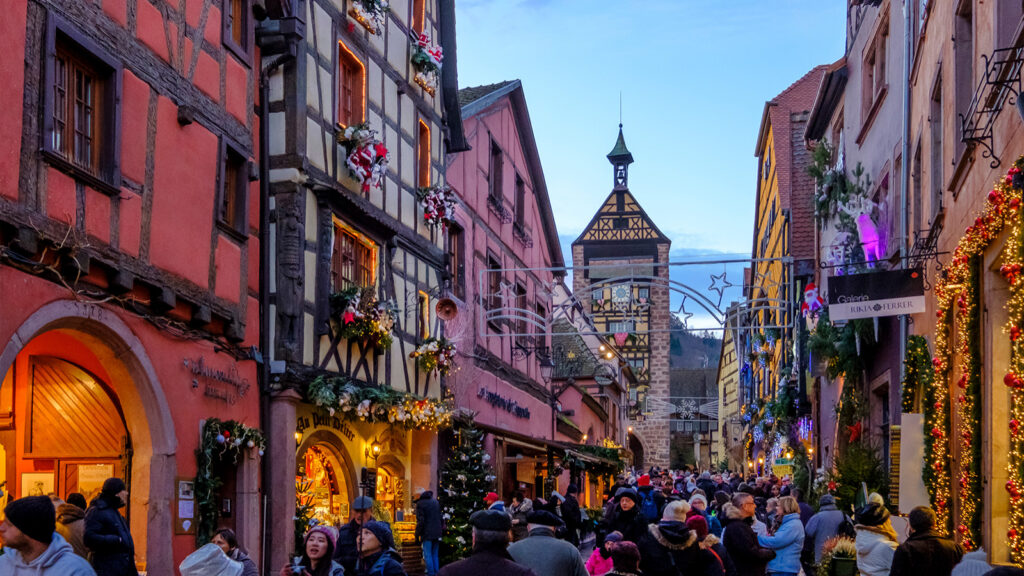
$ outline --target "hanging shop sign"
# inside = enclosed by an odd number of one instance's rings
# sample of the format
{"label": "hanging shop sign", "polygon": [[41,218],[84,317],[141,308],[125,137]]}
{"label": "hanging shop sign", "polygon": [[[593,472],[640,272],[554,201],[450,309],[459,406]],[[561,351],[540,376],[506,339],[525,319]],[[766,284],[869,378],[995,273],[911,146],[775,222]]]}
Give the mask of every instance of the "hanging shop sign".
{"label": "hanging shop sign", "polygon": [[522,406],[516,401],[502,396],[496,393],[489,391],[485,388],[480,388],[478,397],[484,400],[496,408],[504,410],[519,418],[530,419],[530,412],[529,408]]}
{"label": "hanging shop sign", "polygon": [[921,313],[925,311],[925,303],[923,275],[917,268],[900,270],[884,271],[829,277],[828,284],[829,315],[832,320],[847,320]]}
{"label": "hanging shop sign", "polygon": [[220,399],[230,404],[234,404],[241,398],[245,396],[250,387],[249,381],[240,375],[234,363],[224,370],[214,368],[207,363],[204,357],[200,356],[195,358],[183,358],[183,365],[192,375],[192,386],[195,390],[203,383],[203,394],[208,397]]}

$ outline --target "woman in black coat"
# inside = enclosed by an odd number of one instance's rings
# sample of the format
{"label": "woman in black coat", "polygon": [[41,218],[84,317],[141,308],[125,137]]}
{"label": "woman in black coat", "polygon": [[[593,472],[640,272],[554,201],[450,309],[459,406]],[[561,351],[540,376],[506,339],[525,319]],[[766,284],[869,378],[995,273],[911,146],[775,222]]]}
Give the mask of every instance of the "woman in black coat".
{"label": "woman in black coat", "polygon": [[599,535],[599,545],[603,544],[604,535],[608,534],[615,530],[623,534],[623,540],[635,543],[647,532],[647,523],[639,508],[640,499],[636,491],[630,488],[621,488],[616,494],[617,503],[610,513],[601,523],[602,528]]}
{"label": "woman in black coat", "polygon": [[438,500],[434,499],[431,491],[427,490],[422,492],[416,503],[415,512],[417,522],[415,530],[416,539],[421,543],[425,566],[426,576],[435,576],[439,569],[439,544],[443,534],[442,512]]}
{"label": "woman in black coat", "polygon": [[124,481],[119,478],[110,478],[105,481],[100,494],[90,505],[85,515],[84,544],[92,551],[92,563],[97,576],[138,576],[134,560],[134,544],[126,521],[118,510],[127,504],[128,494]]}

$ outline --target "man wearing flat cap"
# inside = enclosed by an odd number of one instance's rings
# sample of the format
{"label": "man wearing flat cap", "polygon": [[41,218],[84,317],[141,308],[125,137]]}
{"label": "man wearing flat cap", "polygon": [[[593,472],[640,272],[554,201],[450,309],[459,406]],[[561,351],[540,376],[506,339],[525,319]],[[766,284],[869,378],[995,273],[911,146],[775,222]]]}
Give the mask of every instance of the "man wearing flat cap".
{"label": "man wearing flat cap", "polygon": [[587,571],[578,549],[570,543],[556,538],[555,531],[563,523],[558,517],[547,511],[535,511],[527,517],[529,533],[528,537],[511,545],[508,550],[514,560],[521,565],[529,567],[538,576],[587,576]]}
{"label": "man wearing flat cap", "polygon": [[95,576],[95,572],[85,559],[75,554],[72,547],[55,531],[56,517],[52,502],[45,496],[33,496],[12,501],[4,509],[5,519],[0,525],[0,535],[5,547],[5,554],[0,557],[0,574],[37,574],[41,576]]}
{"label": "man wearing flat cap", "polygon": [[469,557],[446,566],[439,571],[438,576],[478,576],[484,574],[491,576],[537,576],[532,570],[514,562],[507,549],[510,537],[511,519],[506,512],[498,510],[478,510],[470,516],[469,522],[472,527],[472,540],[473,552]]}
{"label": "man wearing flat cap", "polygon": [[357,561],[359,557],[359,550],[358,541],[363,525],[372,519],[373,499],[367,496],[359,496],[351,503],[351,518],[349,522],[341,526],[338,530],[338,538],[333,559],[343,566],[346,574],[355,574]]}

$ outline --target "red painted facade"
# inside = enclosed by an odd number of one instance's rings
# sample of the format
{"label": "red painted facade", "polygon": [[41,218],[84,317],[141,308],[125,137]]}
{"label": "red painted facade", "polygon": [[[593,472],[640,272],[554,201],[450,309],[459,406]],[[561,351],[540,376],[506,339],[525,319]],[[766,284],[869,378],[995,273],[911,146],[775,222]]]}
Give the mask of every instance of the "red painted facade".
{"label": "red painted facade", "polygon": [[[4,401],[0,399],[0,439],[5,449],[4,475],[13,496],[24,496],[23,473],[62,469],[62,458],[28,454],[22,438],[29,420],[22,399],[41,386],[23,366],[38,356],[58,357],[92,374],[121,407],[133,454],[128,479],[131,485],[130,522],[139,566],[157,574],[169,573],[197,544],[178,516],[178,481],[194,478],[201,421],[213,417],[260,426],[257,366],[247,351],[259,344],[258,185],[248,177],[257,158],[256,53],[238,55],[223,44],[220,0],[104,0],[31,0],[11,3],[0,23],[0,71],[9,89],[0,91],[0,372],[15,391],[10,422],[3,419]],[[81,64],[96,77],[86,90],[98,122],[81,124],[99,150],[91,163],[53,150],[53,128],[62,58]],[[234,527],[253,558],[259,558],[258,456],[253,449],[239,464],[233,490],[220,496],[232,500],[231,514],[219,522]],[[201,358],[209,368],[230,373],[231,384],[193,373],[184,364]],[[215,395],[226,387],[237,393],[231,404]],[[53,491],[65,497],[65,480],[56,475]],[[241,206],[226,217],[224,205]],[[230,202],[222,195],[235,182]],[[225,163],[229,149],[239,161]],[[247,45],[256,51],[249,27]]]}

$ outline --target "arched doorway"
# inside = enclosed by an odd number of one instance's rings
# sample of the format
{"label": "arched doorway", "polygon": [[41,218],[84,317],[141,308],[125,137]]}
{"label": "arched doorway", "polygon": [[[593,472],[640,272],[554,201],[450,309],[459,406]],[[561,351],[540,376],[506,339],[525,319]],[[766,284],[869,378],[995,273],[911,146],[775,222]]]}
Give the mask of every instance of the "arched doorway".
{"label": "arched doorway", "polygon": [[633,455],[633,465],[638,468],[644,468],[644,448],[642,443],[638,437],[633,433],[629,433],[628,436],[629,448]]}
{"label": "arched doorway", "polygon": [[384,521],[393,522],[399,519],[399,511],[405,511],[405,501],[408,490],[405,479],[405,468],[399,460],[392,455],[386,455],[379,458],[377,462],[377,482],[375,499],[378,504],[376,514],[383,516]]}
{"label": "arched doorway", "polygon": [[298,448],[296,478],[297,498],[300,503],[312,505],[312,516],[321,522],[337,526],[348,522],[350,518],[350,505],[353,499],[359,495],[359,487],[355,480],[351,460],[345,448],[331,432],[321,430],[311,434]]}
{"label": "arched doorway", "polygon": [[[60,369],[49,376],[82,379],[79,384],[95,391],[102,390],[107,399],[97,397],[92,400],[97,408],[117,412],[119,417],[106,417],[113,430],[106,433],[105,438],[116,436],[118,428],[130,441],[130,465],[108,447],[96,452],[104,457],[90,463],[104,465],[115,462],[114,475],[120,473],[130,487],[130,500],[126,510],[136,548],[136,561],[141,565],[157,567],[173,565],[171,505],[174,493],[176,437],[169,407],[142,342],[120,317],[103,307],[81,302],[57,301],[38,309],[10,334],[0,353],[0,396],[11,393],[10,412],[0,411],[0,428],[22,427],[24,423],[15,419],[14,408],[19,402],[17,379],[24,364],[27,384],[30,376],[29,367],[35,357],[56,359],[62,363],[50,363]],[[61,486],[72,487],[72,480],[80,482],[77,492],[87,489],[92,476],[100,476],[100,468],[79,470],[66,464],[79,464],[66,457],[62,467],[54,457],[51,465],[33,461],[33,471],[50,466],[54,476],[54,492]],[[17,473],[16,467],[5,471],[9,486],[20,490],[21,475]],[[28,480],[42,482],[44,489],[49,487],[48,480],[29,476]],[[15,442],[22,446],[23,435],[14,429]],[[61,469],[69,476],[58,481],[56,476]],[[11,474],[18,474],[18,481],[11,481]]]}

